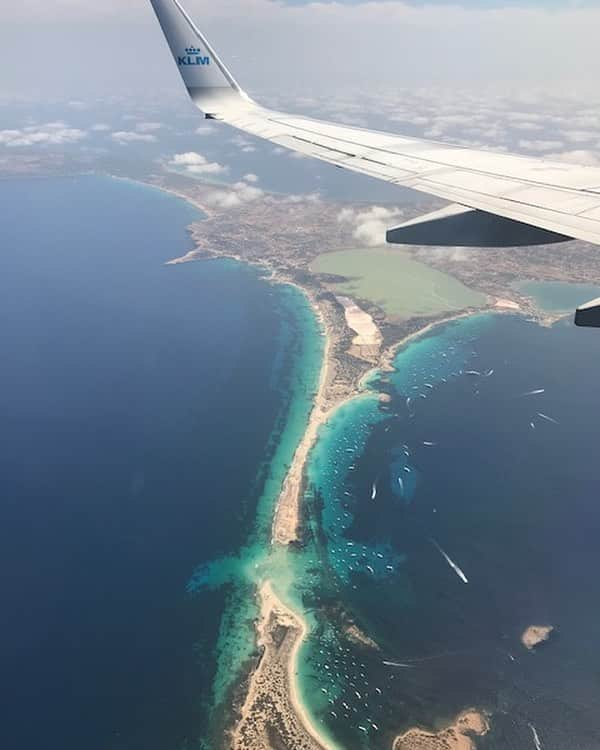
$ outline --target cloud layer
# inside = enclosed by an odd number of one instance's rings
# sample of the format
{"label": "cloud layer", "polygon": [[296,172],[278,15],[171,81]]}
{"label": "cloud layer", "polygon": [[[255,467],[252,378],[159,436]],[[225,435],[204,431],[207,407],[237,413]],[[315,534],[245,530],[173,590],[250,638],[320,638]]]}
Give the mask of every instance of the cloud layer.
{"label": "cloud layer", "polygon": [[343,208],[338,215],[338,223],[350,226],[355,240],[362,246],[374,247],[385,244],[386,231],[401,219],[404,212],[400,209],[389,208],[374,206],[363,211],[357,211],[350,208]]}
{"label": "cloud layer", "polygon": [[219,163],[209,161],[204,155],[197,152],[187,152],[185,153],[175,154],[169,162],[172,167],[183,169],[187,172],[194,175],[218,175],[228,172],[228,167]]}
{"label": "cloud layer", "polygon": [[134,131],[116,131],[111,134],[112,139],[120,144],[124,145],[130,143],[140,142],[151,143],[157,141],[156,136],[149,133],[145,133]]}
{"label": "cloud layer", "polygon": [[22,129],[10,129],[0,130],[0,144],[9,147],[19,147],[44,146],[48,145],[55,146],[63,146],[79,142],[87,137],[86,131],[69,127],[63,122],[55,122],[37,126],[29,126]]}

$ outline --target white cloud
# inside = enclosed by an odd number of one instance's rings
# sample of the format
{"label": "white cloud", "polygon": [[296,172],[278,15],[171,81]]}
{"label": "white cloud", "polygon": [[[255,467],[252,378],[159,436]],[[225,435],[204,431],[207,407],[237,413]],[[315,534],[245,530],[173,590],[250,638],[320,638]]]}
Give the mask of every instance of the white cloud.
{"label": "white cloud", "polygon": [[148,143],[157,141],[156,136],[151,134],[135,132],[136,131],[116,131],[111,134],[111,137],[117,142],[122,145],[134,142],[144,142]]}
{"label": "white cloud", "polygon": [[196,135],[204,136],[208,136],[213,135],[217,133],[217,128],[212,125],[208,124],[203,124],[194,131]]}
{"label": "white cloud", "polygon": [[519,141],[519,147],[526,150],[537,152],[548,152],[562,148],[564,145],[562,141],[554,140],[522,140]]}
{"label": "white cloud", "polygon": [[216,162],[211,162],[203,155],[197,152],[187,152],[185,153],[175,154],[169,162],[171,166],[183,168],[191,174],[202,175],[214,175],[224,173],[228,171],[228,167]]}
{"label": "white cloud", "polygon": [[259,177],[255,174],[251,173],[247,173],[249,174],[244,175],[243,180],[249,183],[255,183],[259,182]]}
{"label": "white cloud", "polygon": [[52,122],[44,125],[30,126],[23,129],[0,130],[0,145],[4,145],[8,147],[26,147],[40,145],[66,145],[76,143],[83,140],[87,137],[87,133],[82,130],[74,128],[70,128],[63,122]]}
{"label": "white cloud", "polygon": [[429,260],[448,261],[462,263],[473,260],[474,255],[468,249],[457,247],[437,247],[433,248],[419,248],[418,257],[425,261]]}
{"label": "white cloud", "polygon": [[63,130],[68,128],[68,124],[62,120],[53,121],[40,125],[33,124],[25,128],[25,132],[32,132],[40,128],[53,131],[59,130]]}
{"label": "white cloud", "polygon": [[402,218],[403,214],[402,210],[397,208],[389,208],[374,206],[361,212],[350,208],[343,208],[338,215],[338,223],[347,224],[351,227],[354,238],[363,245],[370,247],[380,246],[385,244],[386,231],[396,222]]}
{"label": "white cloud", "polygon": [[156,122],[140,122],[135,125],[137,131],[143,133],[149,133],[157,131],[164,127],[162,123]]}
{"label": "white cloud", "polygon": [[514,129],[523,131],[534,132],[538,132],[544,130],[544,126],[540,124],[535,122],[524,121],[522,122],[512,122],[510,126]]}
{"label": "white cloud", "polygon": [[547,156],[548,159],[586,166],[600,166],[600,152],[596,152],[587,150],[575,150],[549,154]]}
{"label": "white cloud", "polygon": [[594,131],[576,130],[574,131],[564,131],[563,136],[569,141],[575,143],[584,143],[591,142],[595,141],[598,137],[598,133]]}
{"label": "white cloud", "polygon": [[264,191],[243,181],[240,181],[230,186],[226,189],[213,191],[204,197],[205,202],[212,207],[225,209],[237,207],[243,204],[257,200],[263,197]]}
{"label": "white cloud", "polygon": [[239,135],[235,135],[231,140],[232,143],[244,153],[253,153],[257,151],[257,147],[249,140],[243,136]]}

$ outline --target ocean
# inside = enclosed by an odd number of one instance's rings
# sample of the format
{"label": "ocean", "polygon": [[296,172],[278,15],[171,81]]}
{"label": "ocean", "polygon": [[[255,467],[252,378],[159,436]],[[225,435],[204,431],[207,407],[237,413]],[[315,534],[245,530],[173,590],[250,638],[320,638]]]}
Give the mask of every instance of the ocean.
{"label": "ocean", "polygon": [[[175,750],[208,747],[230,716],[231,687],[254,648],[253,595],[247,580],[222,571],[232,560],[259,558],[268,543],[266,528],[277,484],[304,427],[319,369],[323,341],[306,299],[297,289],[270,285],[256,270],[227,259],[165,267],[164,262],[191,249],[186,226],[201,215],[186,203],[146,186],[100,177],[0,181],[2,213],[2,272],[0,276],[0,497],[0,567],[2,571],[3,615],[0,621],[0,662],[3,679],[0,742],[4,748],[60,746],[62,750]],[[215,559],[211,569],[223,580],[199,586],[198,571]]]}
{"label": "ocean", "polygon": [[[299,663],[300,692],[323,731],[341,747],[387,749],[396,733],[414,725],[440,727],[467,706],[481,707],[492,715],[492,733],[477,742],[482,750],[519,750],[532,746],[534,726],[545,750],[596,750],[600,745],[600,658],[597,654],[600,471],[596,461],[598,339],[595,331],[575,329],[567,320],[546,328],[513,315],[477,315],[437,327],[399,350],[392,371],[373,379],[374,393],[348,402],[323,429],[308,463],[304,545],[271,555],[270,524],[279,489],[305,427],[317,385],[323,349],[321,331],[302,292],[290,286],[272,286],[255,270],[227,259],[165,267],[165,261],[191,248],[185,227],[200,214],[184,202],[145,186],[98,177],[1,181],[2,229],[0,415],[0,554],[3,600],[0,654],[3,682],[2,747],[25,749],[57,744],[64,750],[212,750],[221,744],[236,684],[256,655],[254,642],[255,584],[265,575],[313,628]],[[532,654],[520,644],[520,634],[532,623],[556,626],[551,642]],[[356,625],[379,644],[377,650],[358,642],[350,626]],[[466,585],[441,552],[461,568]]]}
{"label": "ocean", "polygon": [[[393,373],[381,375],[376,387],[393,398],[382,407],[367,398],[347,404],[324,431],[310,462],[312,528],[320,529],[312,552],[328,565],[320,584],[322,595],[319,605],[307,591],[304,599],[315,615],[315,627],[304,653],[302,676],[305,697],[315,715],[344,748],[389,748],[394,736],[412,726],[440,727],[471,705],[491,712],[493,731],[477,745],[485,750],[533,747],[533,725],[546,750],[594,750],[600,747],[600,657],[595,646],[600,609],[597,581],[600,479],[596,440],[598,412],[597,371],[600,361],[600,339],[563,321],[548,329],[510,315],[480,315],[443,325],[398,351]],[[531,654],[520,644],[521,633],[532,623],[556,626],[551,642]],[[359,644],[344,632],[353,621],[380,645],[379,651]],[[466,585],[442,556],[442,549],[469,580]]]}

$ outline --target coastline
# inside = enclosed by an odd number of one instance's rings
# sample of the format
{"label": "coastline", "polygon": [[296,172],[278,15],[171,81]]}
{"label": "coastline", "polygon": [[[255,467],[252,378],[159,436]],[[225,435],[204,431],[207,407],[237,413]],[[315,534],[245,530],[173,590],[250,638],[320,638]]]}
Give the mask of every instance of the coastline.
{"label": "coastline", "polygon": [[[299,653],[311,630],[306,619],[282,600],[275,592],[277,576],[267,574],[257,587],[260,615],[256,623],[256,641],[262,655],[248,675],[246,695],[238,711],[238,719],[231,731],[231,746],[237,750],[270,750],[274,732],[291,747],[307,750],[338,750],[338,746],[323,734],[315,723],[301,697],[297,678]],[[490,307],[465,311],[428,322],[382,350],[374,367],[364,360],[361,375],[352,385],[346,383],[336,395],[329,392],[336,373],[338,333],[332,325],[325,305],[318,300],[313,290],[266,263],[247,260],[235,253],[214,253],[197,247],[181,257],[170,260],[166,264],[175,264],[210,257],[227,257],[268,270],[271,283],[293,285],[305,295],[314,314],[320,322],[325,339],[322,365],[313,407],[302,438],[296,449],[275,505],[271,530],[271,555],[289,554],[289,547],[301,541],[301,498],[304,487],[306,466],[321,429],[338,409],[357,398],[377,395],[366,382],[376,371],[392,371],[394,358],[400,349],[441,326],[453,321],[485,313],[524,314],[523,310],[494,308]],[[148,182],[142,182],[185,201],[210,216],[215,213],[184,193]],[[394,749],[401,750],[405,745],[396,743],[404,737],[430,737],[436,739],[440,736],[415,727],[396,738]],[[457,750],[472,750],[474,745],[469,737],[459,732]],[[456,722],[468,713],[479,715],[475,710],[460,714]]]}
{"label": "coastline", "polygon": [[300,529],[302,512],[300,499],[304,488],[306,466],[312,450],[318,440],[320,428],[327,423],[339,408],[352,400],[371,396],[376,397],[376,394],[364,385],[364,374],[358,381],[356,385],[340,395],[335,396],[328,393],[336,372],[335,345],[335,335],[328,325],[324,312],[311,292],[296,282],[274,275],[271,282],[291,285],[298,289],[305,295],[312,310],[319,321],[325,340],[325,344],[319,382],[312,411],[302,439],[298,445],[276,504],[272,528],[272,543],[284,546],[301,541]]}
{"label": "coastline", "polygon": [[490,730],[489,718],[485,713],[473,708],[469,708],[459,714],[453,724],[437,732],[432,732],[418,728],[412,728],[397,737],[393,743],[392,750],[453,750],[475,750],[474,737],[484,737]]}
{"label": "coastline", "polygon": [[313,408],[303,437],[296,449],[293,460],[285,479],[275,507],[272,528],[272,544],[286,545],[299,541],[300,510],[300,496],[303,487],[305,466],[313,446],[318,438],[319,428],[327,422],[331,409],[336,409],[335,405],[331,407],[327,406],[326,392],[332,375],[333,363],[331,355],[332,341],[322,314],[315,301],[307,291],[295,284],[307,298],[312,310],[317,316],[325,336],[325,344],[318,388],[314,401]]}
{"label": "coastline", "polygon": [[[246,619],[246,641],[251,643],[253,651],[241,670],[230,670],[235,691],[231,688],[232,702],[223,702],[223,718],[227,717],[227,725],[214,735],[215,747],[221,747],[230,736],[229,732],[232,728],[231,709],[239,710],[250,698],[250,688],[260,681],[257,675],[272,659],[276,659],[284,679],[284,704],[289,715],[297,721],[299,735],[309,748],[333,749],[337,745],[321,733],[331,730],[335,737],[346,730],[344,725],[330,722],[327,715],[326,698],[318,695],[319,685],[314,669],[317,639],[319,635],[317,624],[333,624],[336,634],[340,633],[338,613],[332,606],[331,613],[327,608],[326,594],[323,593],[324,611],[316,622],[313,613],[314,602],[310,590],[318,597],[322,592],[320,585],[311,585],[309,578],[302,586],[302,567],[295,564],[294,560],[308,558],[303,549],[310,546],[308,524],[304,527],[304,519],[308,516],[312,522],[313,512],[307,508],[312,504],[303,493],[309,490],[306,470],[309,466],[311,483],[313,460],[310,453],[325,443],[330,428],[324,426],[345,405],[353,401],[359,410],[364,402],[369,409],[370,399],[382,389],[387,392],[389,387],[396,386],[395,375],[385,378],[381,369],[384,353],[388,358],[388,366],[396,372],[408,372],[411,358],[422,344],[425,351],[430,343],[435,349],[438,340],[455,331],[466,339],[463,333],[472,323],[463,324],[462,319],[493,313],[495,321],[513,323],[526,318],[543,326],[542,319],[523,309],[484,309],[465,312],[429,322],[423,319],[415,324],[422,326],[404,336],[400,330],[396,341],[389,335],[380,361],[360,378],[351,389],[345,382],[347,396],[340,396],[340,390],[328,389],[334,378],[341,350],[338,327],[328,328],[331,322],[327,303],[307,279],[305,287],[301,278],[299,282],[288,280],[284,271],[273,271],[268,262],[247,261],[243,251],[234,244],[230,249],[239,251],[239,255],[229,255],[238,262],[269,270],[272,287],[264,286],[260,294],[272,294],[284,284],[297,288],[308,301],[314,314],[320,318],[323,337],[320,341],[315,323],[311,322],[310,342],[315,342],[315,354],[309,367],[304,365],[304,358],[294,369],[308,385],[301,419],[296,419],[293,440],[288,440],[285,461],[279,463],[276,478],[267,494],[268,500],[264,505],[267,510],[263,517],[260,535],[260,543],[262,554],[260,565],[253,565],[252,584],[245,589],[243,599],[252,606],[256,600],[259,604]],[[483,692],[474,691],[473,695],[456,702],[446,711],[437,710],[441,704],[433,698],[422,713],[407,711],[401,715],[393,696],[389,699],[391,732],[387,734],[389,726],[385,726],[388,742],[384,745],[390,750],[414,750],[408,741],[415,740],[417,750],[449,749],[446,743],[448,729],[456,726],[454,716],[465,706],[486,706],[482,699]],[[281,503],[285,502],[284,492],[289,479],[290,484],[288,521],[293,525],[292,538],[282,541],[274,539]],[[494,744],[499,740],[494,736],[479,740],[479,733],[473,732],[466,735],[467,739],[459,738],[461,750],[474,750],[476,744]],[[198,259],[210,259],[224,256],[210,250],[204,251],[199,243],[198,250],[192,250],[175,263]],[[187,196],[142,182],[147,187],[155,187],[197,208],[201,207]],[[265,735],[265,747],[274,748],[283,746],[275,742],[270,729]],[[370,446],[377,457],[385,455],[375,438]],[[202,275],[209,270],[209,266],[187,269],[194,275]],[[272,684],[265,680],[266,672],[260,672],[266,694],[272,692]],[[479,335],[484,323],[478,320],[473,322],[473,335]],[[532,660],[525,650],[521,659],[539,663],[547,654]],[[208,641],[199,644],[205,657],[209,657]],[[153,201],[153,195],[140,190],[143,201]],[[251,512],[243,527],[248,530],[254,522]],[[502,739],[502,717],[497,715],[497,729]],[[544,725],[532,716],[531,720],[540,728],[540,732],[544,737]],[[545,612],[538,618],[529,618],[525,621],[546,622]],[[153,263],[161,266],[164,246]],[[392,644],[403,645],[403,637],[389,639]],[[261,655],[258,659],[254,646],[257,635]],[[340,422],[343,430],[350,423],[340,414]],[[495,314],[512,315],[512,320],[495,318]],[[459,714],[459,718],[467,713],[479,713],[481,709],[470,709]],[[306,605],[298,598],[298,593],[308,594]],[[537,440],[546,434],[545,433],[526,433]],[[240,618],[233,622],[233,628],[240,628],[243,622]],[[286,642],[282,651],[280,640],[282,632]],[[304,745],[287,743],[283,747],[302,747]],[[394,414],[395,400],[389,411],[390,419]],[[368,616],[362,624],[367,623],[366,632],[370,631]],[[563,415],[547,410],[552,414],[563,420]],[[268,566],[263,569],[265,556],[269,558]],[[160,194],[154,194],[154,200],[160,203]],[[305,319],[310,322],[310,314],[303,312]],[[360,489],[357,494],[359,503],[363,493]],[[350,539],[354,533],[353,528],[347,532]],[[362,456],[361,451],[354,451],[357,458]],[[379,633],[375,623],[372,633]],[[384,650],[390,645],[382,640]],[[338,440],[332,438],[332,444],[338,445]],[[414,695],[419,697],[419,691],[415,688]],[[495,706],[493,699],[486,705]],[[250,747],[262,747],[251,742]],[[434,469],[428,476],[438,474]],[[320,476],[326,476],[325,472],[318,471]],[[359,601],[356,613],[361,612]],[[210,242],[205,242],[206,247],[212,247]],[[138,180],[125,180],[135,184]],[[407,743],[397,745],[401,739]],[[508,653],[511,662],[516,660]],[[304,375],[310,371],[310,379]],[[274,439],[273,444],[278,445],[279,441]],[[289,586],[290,580],[294,585],[293,589]],[[314,496],[321,497],[319,490]],[[259,336],[261,330],[254,329]],[[439,445],[446,445],[441,439]],[[179,227],[185,226],[180,220]],[[489,381],[495,385],[496,379]],[[371,373],[372,381],[367,380]],[[332,425],[331,432],[336,436]],[[442,545],[447,543],[440,538]],[[272,555],[269,549],[269,537]],[[425,639],[425,648],[429,642]],[[244,679],[238,679],[243,673]],[[314,429],[311,436],[311,425]]]}
{"label": "coastline", "polygon": [[[262,650],[262,656],[250,679],[248,693],[242,709],[242,717],[234,733],[236,750],[247,750],[251,747],[266,750],[272,746],[254,734],[251,746],[240,741],[240,736],[249,724],[267,723],[264,712],[257,717],[255,707],[272,697],[274,681],[282,683],[281,671],[283,667],[287,689],[287,697],[279,695],[275,713],[286,716],[287,724],[304,730],[304,744],[292,745],[313,750],[337,750],[337,746],[324,736],[316,726],[299,692],[297,677],[298,655],[310,631],[308,624],[301,614],[287,606],[274,592],[272,580],[265,579],[260,586],[258,594],[261,604],[261,616],[256,625],[258,643]],[[326,345],[319,386],[314,408],[285,480],[275,511],[272,534],[273,548],[283,551],[291,544],[299,542],[302,510],[300,500],[304,485],[306,465],[313,447],[318,439],[319,430],[341,407],[358,398],[376,394],[365,383],[367,376],[378,370],[386,363],[391,370],[391,362],[399,349],[440,326],[456,320],[481,314],[481,311],[470,311],[431,322],[403,338],[382,354],[380,364],[366,373],[351,393],[330,403],[327,402],[326,391],[334,362],[332,358],[332,335],[325,324]],[[456,724],[444,734],[445,739],[451,729],[458,743],[449,745],[450,750],[474,750],[475,746],[470,737],[454,729],[461,726],[462,717],[471,715],[484,718],[484,714],[474,709],[470,709],[459,716]],[[285,662],[281,662],[281,652],[273,648],[273,642],[282,624],[287,628],[287,637],[292,639],[285,652]],[[414,727],[401,736],[420,741],[426,736],[437,740],[439,736]],[[307,291],[303,289],[317,315],[323,320],[318,304]],[[396,750],[413,745],[395,744]],[[294,714],[298,724],[294,724],[290,711]],[[423,744],[422,750],[429,747]]]}
{"label": "coastline", "polygon": [[119,175],[115,175],[111,173],[107,173],[111,178],[119,181],[128,182],[154,188],[186,202],[206,215],[208,219],[216,215],[216,212],[211,208],[199,202],[195,199],[188,195],[171,187],[167,187],[163,185],[157,184],[149,180],[126,177]]}
{"label": "coastline", "polygon": [[232,747],[236,750],[266,750],[272,747],[273,735],[277,736],[290,747],[300,750],[338,750],[336,746],[323,736],[312,720],[300,696],[296,678],[299,653],[309,629],[304,619],[286,605],[276,594],[270,581],[264,581],[257,590],[260,603],[260,617],[257,624],[258,642],[262,655],[250,679],[247,695],[241,710],[241,717],[232,734]]}

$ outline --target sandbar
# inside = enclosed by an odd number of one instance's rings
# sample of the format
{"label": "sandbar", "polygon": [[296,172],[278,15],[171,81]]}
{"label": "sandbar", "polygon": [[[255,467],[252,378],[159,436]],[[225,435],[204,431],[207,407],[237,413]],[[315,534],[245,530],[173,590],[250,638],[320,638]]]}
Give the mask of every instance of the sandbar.
{"label": "sandbar", "polygon": [[283,545],[299,541],[299,529],[301,513],[300,506],[300,496],[303,485],[304,469],[311,450],[318,437],[319,428],[326,423],[330,415],[331,411],[326,398],[326,392],[331,375],[331,337],[327,335],[317,394],[314,400],[314,404],[305,433],[295,452],[293,460],[284,482],[276,507],[272,529],[272,542]]}
{"label": "sandbar", "polygon": [[307,634],[307,625],[301,617],[286,606],[276,595],[270,582],[266,581],[259,587],[260,619],[257,625],[258,644],[262,651],[262,657],[251,678],[246,699],[241,710],[241,718],[233,733],[232,750],[269,750],[274,747],[283,747],[298,750],[329,750],[334,748],[320,735],[299,696],[296,676],[299,649]]}

